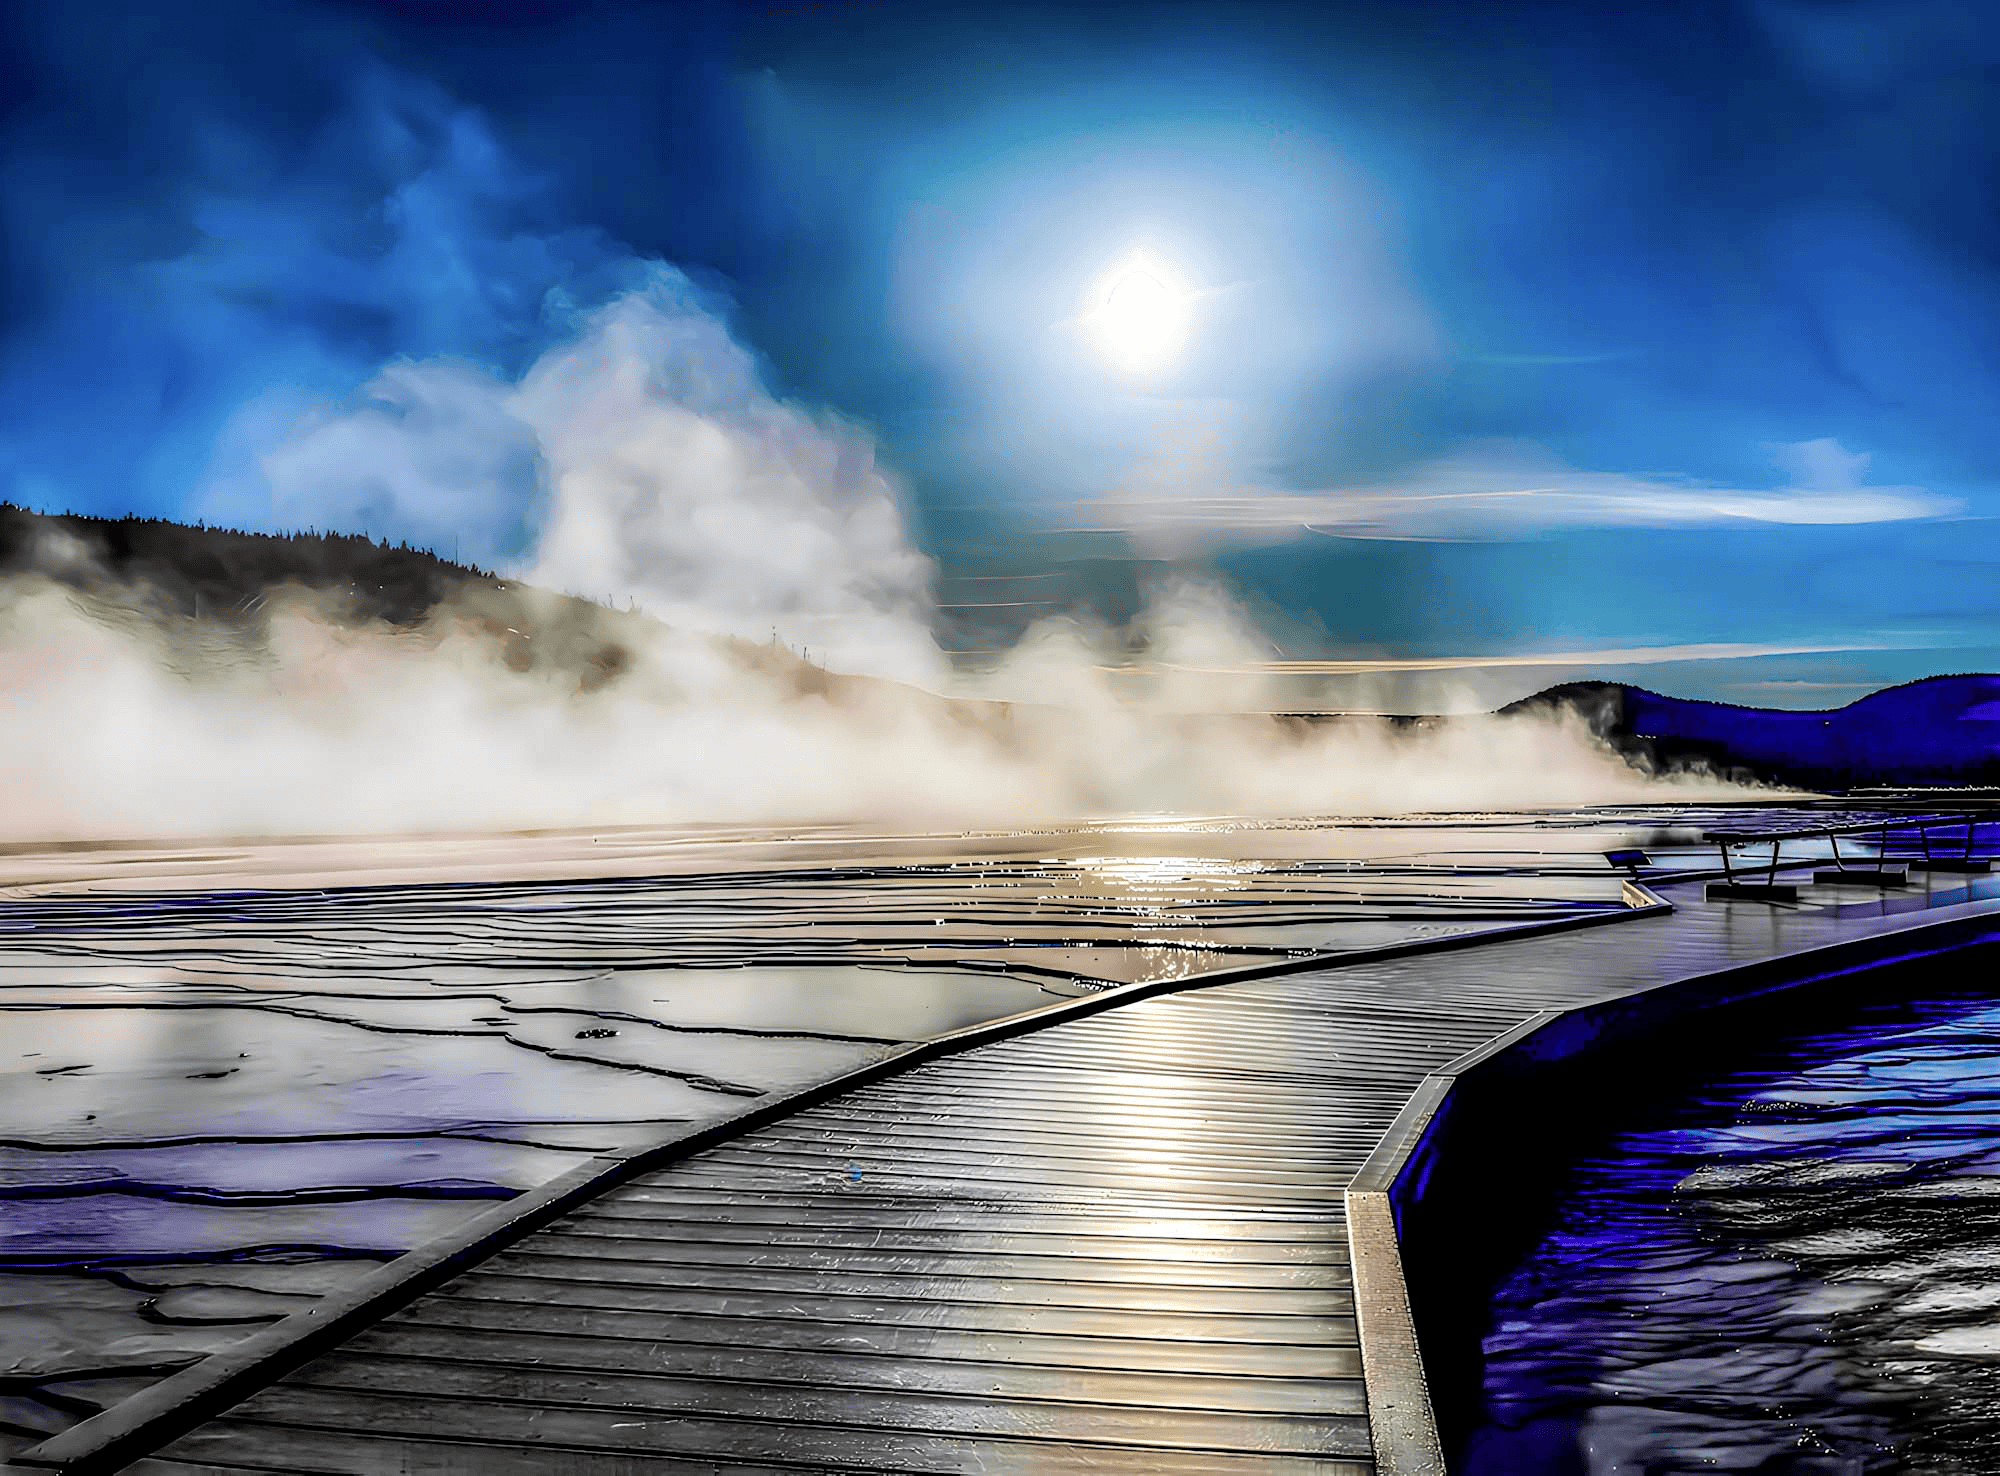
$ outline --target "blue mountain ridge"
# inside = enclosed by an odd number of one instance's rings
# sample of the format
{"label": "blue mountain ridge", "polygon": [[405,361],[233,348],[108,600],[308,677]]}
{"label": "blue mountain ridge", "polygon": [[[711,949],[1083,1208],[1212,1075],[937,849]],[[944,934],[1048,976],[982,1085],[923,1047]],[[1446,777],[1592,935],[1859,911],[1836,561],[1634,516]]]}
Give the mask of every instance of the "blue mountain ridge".
{"label": "blue mountain ridge", "polygon": [[1878,691],[1835,709],[1804,711],[1769,709],[1678,698],[1619,683],[1584,681],[1553,686],[1501,709],[1502,714],[1570,708],[1629,761],[1662,772],[1707,764],[1717,772],[1824,790],[1870,787],[1990,786],[2000,783],[2000,674],[1937,675]]}

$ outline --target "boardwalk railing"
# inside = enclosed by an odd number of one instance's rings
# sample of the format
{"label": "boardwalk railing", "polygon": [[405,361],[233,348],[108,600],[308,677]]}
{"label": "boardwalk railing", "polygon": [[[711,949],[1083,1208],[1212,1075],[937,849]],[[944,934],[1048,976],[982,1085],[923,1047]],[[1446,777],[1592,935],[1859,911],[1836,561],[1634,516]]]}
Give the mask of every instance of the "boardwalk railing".
{"label": "boardwalk railing", "polygon": [[[1934,813],[1888,814],[1865,821],[1834,824],[1800,823],[1757,829],[1714,829],[1703,832],[1703,841],[1717,846],[1724,878],[1710,887],[1709,896],[1757,900],[1795,900],[1798,888],[1778,881],[1780,867],[1820,866],[1819,857],[1780,862],[1784,841],[1826,839],[1832,851],[1833,868],[1815,871],[1814,881],[1829,884],[1899,885],[1910,866],[1939,871],[1983,872],[1991,869],[1991,861],[1972,856],[1979,824],[1993,820],[1990,810]],[[1850,865],[1839,849],[1840,836],[1878,835],[1877,855],[1866,864]],[[1740,870],[1732,856],[1737,847],[1770,845],[1770,861],[1751,870]],[[1942,853],[1933,843],[1933,830],[1964,830],[1963,847],[1957,855]],[[1915,833],[1911,854],[1891,856],[1893,835]]]}
{"label": "boardwalk railing", "polygon": [[[1454,1146],[1502,1121],[1526,1084],[1614,1047],[1629,1045],[1703,1010],[1829,983],[1896,963],[1943,955],[1974,944],[2000,942],[2000,899],[1954,904],[1911,924],[1883,921],[1860,938],[1805,949],[1567,1009],[1545,1010],[1426,1076],[1347,1190],[1346,1205],[1375,1460],[1381,1476],[1444,1476],[1447,1467],[1406,1278],[1406,1251],[1428,1237],[1464,1233],[1464,1225],[1439,1208],[1440,1186],[1466,1159]],[[1799,830],[1798,835],[1826,835],[1822,827]]]}

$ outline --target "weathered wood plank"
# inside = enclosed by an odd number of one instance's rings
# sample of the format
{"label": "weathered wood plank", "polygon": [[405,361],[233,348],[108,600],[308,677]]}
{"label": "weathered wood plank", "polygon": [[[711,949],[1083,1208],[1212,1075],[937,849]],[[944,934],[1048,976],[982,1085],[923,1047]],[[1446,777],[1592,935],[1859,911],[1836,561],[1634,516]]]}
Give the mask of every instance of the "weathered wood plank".
{"label": "weathered wood plank", "polygon": [[788,1427],[1018,1441],[1046,1440],[1142,1448],[1368,1458],[1367,1432],[1362,1417],[1253,1416],[925,1396],[611,1375],[576,1375],[519,1367],[508,1369],[440,1363],[427,1366],[418,1384],[409,1364],[335,1358],[309,1364],[298,1375],[243,1402],[237,1417],[451,1438],[688,1454],[711,1445],[718,1455],[780,1460],[798,1452]]}
{"label": "weathered wood plank", "polygon": [[1051,1247],[1040,1254],[963,1248],[934,1242],[910,1247],[760,1244],[662,1236],[658,1224],[608,1218],[561,1224],[535,1243],[573,1254],[592,1255],[603,1240],[644,1247],[647,1262],[707,1267],[737,1266],[794,1270],[808,1265],[818,1274],[866,1273],[1146,1285],[1166,1284],[1269,1289],[1347,1287],[1351,1276],[1330,1249],[1322,1259],[1272,1263],[1220,1260],[1181,1260],[1155,1256],[1112,1258],[1061,1255]]}
{"label": "weathered wood plank", "polygon": [[978,1198],[971,1185],[955,1195],[889,1196],[873,1192],[825,1194],[715,1190],[698,1185],[635,1183],[591,1203],[592,1210],[618,1207],[713,1215],[737,1224],[791,1228],[811,1224],[832,1228],[899,1229],[929,1228],[937,1232],[1046,1233],[1064,1238],[1109,1237],[1224,1243],[1325,1244],[1325,1221],[1316,1210],[1263,1210],[1227,1216],[1172,1206],[1129,1210],[1117,1205],[1076,1205],[1058,1213]]}
{"label": "weathered wood plank", "polygon": [[809,1449],[814,1459],[804,1469],[878,1476],[882,1473],[980,1472],[980,1476],[1373,1476],[1368,1460],[1131,1448],[1058,1441],[1002,1442],[835,1427],[785,1427],[781,1435],[737,1422],[647,1422],[663,1436],[677,1432],[691,1449],[674,1450],[664,1437],[642,1445],[619,1432],[624,1446],[562,1443],[574,1428],[547,1433],[499,1427],[477,1440],[451,1440],[425,1428],[380,1430],[354,1419],[362,1411],[353,1404],[314,1412],[345,1423],[328,1427],[270,1423],[235,1417],[211,1423],[174,1444],[184,1459],[251,1460],[264,1456],[296,1476],[654,1476],[798,1476],[802,1466],[786,1459]]}
{"label": "weathered wood plank", "polygon": [[693,1265],[649,1259],[650,1243],[613,1241],[611,1250],[594,1244],[579,1254],[559,1237],[537,1237],[529,1245],[494,1257],[482,1266],[482,1273],[587,1277],[611,1284],[781,1297],[802,1294],[886,1302],[939,1300],[1019,1306],[1192,1313],[1215,1316],[1347,1315],[1353,1309],[1349,1286],[1268,1287],[1128,1280],[1121,1282],[990,1277],[943,1270],[904,1274],[826,1268],[818,1265],[766,1267]]}
{"label": "weathered wood plank", "polygon": [[622,1199],[598,1201],[556,1223],[564,1227],[601,1233],[643,1233],[664,1241],[693,1238],[712,1245],[737,1243],[749,1246],[855,1248],[913,1252],[946,1250],[963,1255],[991,1254],[1060,1257],[1073,1250],[1078,1260],[1112,1259],[1151,1263],[1313,1264],[1329,1275],[1345,1275],[1336,1252],[1329,1252],[1323,1235],[1309,1240],[1275,1241],[1222,1234],[1211,1238],[1089,1235],[1050,1230],[1041,1217],[1016,1216],[1019,1225],[978,1230],[944,1222],[942,1216],[925,1217],[917,1223],[873,1229],[784,1223],[739,1223],[737,1219],[697,1218],[674,1207]]}
{"label": "weathered wood plank", "polygon": [[1255,1375],[1275,1380],[1338,1380],[1360,1375],[1359,1351],[1352,1340],[1257,1343],[1208,1340],[1191,1349],[1188,1340],[1109,1335],[1073,1336],[1043,1332],[967,1330],[936,1324],[904,1324],[769,1317],[734,1317],[544,1303],[435,1298],[360,1336],[364,1339],[389,1338],[388,1327],[481,1329],[508,1335],[541,1334],[629,1341],[653,1347],[666,1342],[704,1343],[732,1349],[755,1348],[803,1353],[856,1352],[893,1356],[1041,1364],[1059,1368],[1170,1372],[1198,1369],[1202,1375]]}
{"label": "weathered wood plank", "polygon": [[970,1331],[1011,1331],[1154,1338],[1194,1342],[1319,1343],[1353,1342],[1353,1317],[1299,1312],[1217,1314],[1131,1307],[1104,1308],[928,1298],[894,1301],[853,1295],[790,1293],[766,1294],[643,1283],[634,1280],[557,1275],[547,1262],[533,1276],[481,1270],[453,1282],[436,1296],[698,1313],[730,1317],[812,1318],[847,1323],[947,1327]]}
{"label": "weathered wood plank", "polygon": [[[1289,1375],[1269,1367],[1251,1376],[1155,1369],[1108,1369],[1003,1359],[945,1356],[933,1341],[915,1353],[892,1355],[846,1349],[814,1351],[635,1337],[607,1338],[570,1330],[532,1331],[516,1328],[469,1328],[397,1321],[343,1343],[342,1354],[392,1365],[407,1359],[418,1376],[426,1362],[445,1361],[550,1371],[644,1374],[728,1382],[925,1393],[960,1397],[1043,1400],[1255,1414],[1356,1415],[1367,1407],[1357,1366],[1346,1374],[1332,1373],[1333,1359],[1297,1359]],[[300,1374],[301,1382],[329,1382],[307,1370]],[[1302,1371],[1317,1366],[1319,1377]]]}

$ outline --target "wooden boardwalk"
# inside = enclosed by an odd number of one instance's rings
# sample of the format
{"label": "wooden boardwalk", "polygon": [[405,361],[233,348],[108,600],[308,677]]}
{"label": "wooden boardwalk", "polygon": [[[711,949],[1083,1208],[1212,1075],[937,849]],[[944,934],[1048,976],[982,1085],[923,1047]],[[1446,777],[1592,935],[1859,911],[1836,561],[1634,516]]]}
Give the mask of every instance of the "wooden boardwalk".
{"label": "wooden boardwalk", "polygon": [[[1968,911],[1886,914],[1872,902],[1826,912],[1702,900],[1696,886],[1674,887],[1672,911],[1599,926],[1160,995],[908,1068],[621,1184],[479,1263],[130,1467],[145,1472],[558,1472],[791,1471],[1036,1473],[1362,1473],[1374,1469],[1342,1192],[1424,1076],[1532,1015]],[[30,1458],[54,1462],[89,1445],[87,1424]],[[63,1469],[114,1469],[83,1456]]]}

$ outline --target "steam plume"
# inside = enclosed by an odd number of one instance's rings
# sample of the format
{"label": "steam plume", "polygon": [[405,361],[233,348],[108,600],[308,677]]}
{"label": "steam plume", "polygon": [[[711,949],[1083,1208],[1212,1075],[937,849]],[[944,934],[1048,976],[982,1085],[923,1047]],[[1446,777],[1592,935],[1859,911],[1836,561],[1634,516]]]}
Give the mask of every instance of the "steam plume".
{"label": "steam plume", "polygon": [[[524,233],[508,220],[507,161],[474,118],[393,93],[372,100],[409,171],[388,193],[388,244],[344,265],[351,281],[396,280],[392,305],[420,340],[451,336],[418,312],[408,274],[449,272],[451,310],[489,354],[392,356],[338,392],[305,397],[278,371],[219,428],[195,505],[217,521],[386,533],[490,565],[525,583],[637,608],[592,610],[526,589],[446,602],[415,630],[343,618],[333,591],[277,598],[253,640],[190,623],[135,588],[113,603],[30,577],[0,599],[0,679],[17,719],[0,730],[0,830],[10,837],[394,831],[696,820],[853,820],[935,827],[1124,812],[1345,813],[1606,801],[1649,792],[1640,777],[1566,719],[1522,718],[1398,735],[1379,723],[1313,727],[1256,716],[1191,716],[1284,705],[1267,677],[1171,677],[1135,690],[1121,666],[1135,647],[1166,668],[1244,669],[1270,646],[1224,592],[1187,581],[1166,585],[1132,628],[1110,632],[1073,618],[1044,623],[980,678],[956,677],[932,635],[932,563],[909,537],[897,490],[861,429],[776,396],[714,302],[671,266],[625,259],[588,232]],[[182,319],[198,319],[231,279],[227,249],[162,272]],[[534,299],[537,349],[510,361],[499,345]],[[49,573],[79,554],[51,549]]]}

